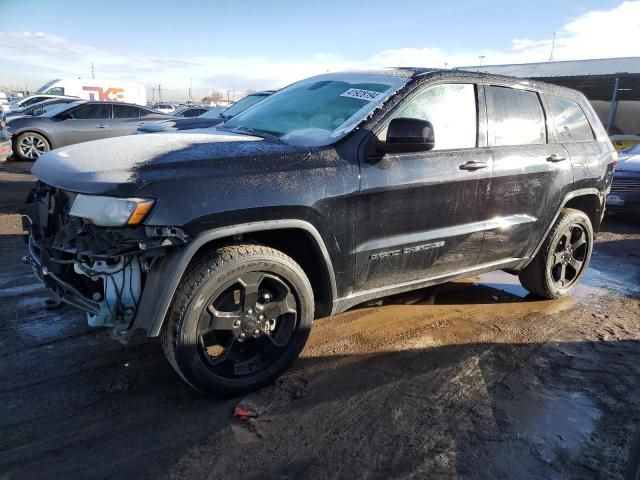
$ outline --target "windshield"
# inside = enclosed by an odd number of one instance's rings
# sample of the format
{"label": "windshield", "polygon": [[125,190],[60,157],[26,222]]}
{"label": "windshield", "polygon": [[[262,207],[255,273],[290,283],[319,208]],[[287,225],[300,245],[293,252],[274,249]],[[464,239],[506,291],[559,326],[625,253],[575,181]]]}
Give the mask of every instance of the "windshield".
{"label": "windshield", "polygon": [[224,118],[231,118],[237,115],[251,106],[257,103],[267,97],[269,95],[261,95],[253,94],[244,97],[238,101],[222,112],[220,116]]}
{"label": "windshield", "polygon": [[259,134],[273,135],[290,144],[304,146],[323,146],[334,143],[351,131],[373,111],[404,85],[410,79],[402,76],[348,73],[322,75],[301,81],[277,92],[258,104],[226,122],[221,128]]}
{"label": "windshield", "polygon": [[52,86],[60,81],[59,79],[56,79],[49,82],[48,82],[41,87],[34,93],[39,94],[45,93],[51,86]]}
{"label": "windshield", "polygon": [[626,150],[625,151],[624,153],[627,154],[631,154],[633,155],[640,154],[640,144],[638,144]]}
{"label": "windshield", "polygon": [[47,99],[37,103],[27,106],[21,108],[15,111],[17,113],[21,113],[30,114],[36,110],[41,110],[44,112],[48,111],[60,104],[66,104],[71,103],[71,101],[61,102],[60,101]]}
{"label": "windshield", "polygon": [[224,107],[212,107],[207,111],[197,117],[198,118],[202,118],[215,119],[222,118],[221,116],[222,112],[224,112],[226,108]]}

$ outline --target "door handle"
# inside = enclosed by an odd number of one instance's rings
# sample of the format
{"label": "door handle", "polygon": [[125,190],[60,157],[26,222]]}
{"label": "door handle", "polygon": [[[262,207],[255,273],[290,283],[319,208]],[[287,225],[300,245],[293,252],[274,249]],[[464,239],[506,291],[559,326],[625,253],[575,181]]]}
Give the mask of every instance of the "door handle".
{"label": "door handle", "polygon": [[458,167],[462,170],[473,171],[488,167],[487,162],[468,161]]}
{"label": "door handle", "polygon": [[546,160],[552,162],[558,162],[566,160],[566,157],[563,155],[554,153],[547,157]]}
{"label": "door handle", "polygon": [[103,124],[99,124],[95,126],[97,127],[96,128],[102,129],[107,127]]}

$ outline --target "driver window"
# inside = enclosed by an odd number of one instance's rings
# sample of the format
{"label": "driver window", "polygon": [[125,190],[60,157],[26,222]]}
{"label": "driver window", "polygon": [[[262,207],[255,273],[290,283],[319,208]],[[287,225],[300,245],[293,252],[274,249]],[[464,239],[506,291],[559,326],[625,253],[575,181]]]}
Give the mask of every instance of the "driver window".
{"label": "driver window", "polygon": [[[428,87],[410,100],[396,112],[393,118],[415,118],[429,121],[433,125],[435,140],[434,150],[472,148],[476,146],[477,138],[477,115],[475,85],[471,84],[444,84]],[[386,129],[380,135],[381,140],[386,138]]]}

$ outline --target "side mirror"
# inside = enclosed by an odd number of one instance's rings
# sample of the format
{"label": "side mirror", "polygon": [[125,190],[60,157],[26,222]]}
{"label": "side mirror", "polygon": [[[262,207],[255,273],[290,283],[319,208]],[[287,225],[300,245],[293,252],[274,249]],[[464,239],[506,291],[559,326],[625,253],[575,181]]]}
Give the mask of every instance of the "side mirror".
{"label": "side mirror", "polygon": [[394,118],[389,124],[387,131],[386,143],[380,143],[378,147],[386,153],[403,153],[428,151],[434,148],[435,144],[435,138],[433,126],[430,121],[412,118]]}

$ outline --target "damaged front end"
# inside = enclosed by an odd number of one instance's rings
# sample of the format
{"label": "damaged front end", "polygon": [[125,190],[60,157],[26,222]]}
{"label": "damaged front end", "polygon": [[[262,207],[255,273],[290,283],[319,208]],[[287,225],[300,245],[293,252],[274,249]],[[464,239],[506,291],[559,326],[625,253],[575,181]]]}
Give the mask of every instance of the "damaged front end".
{"label": "damaged front end", "polygon": [[155,262],[173,249],[189,242],[188,235],[178,227],[134,225],[116,226],[98,226],[86,218],[70,215],[78,194],[60,189],[39,182],[27,201],[35,204],[30,218],[25,217],[29,233],[28,240],[29,253],[23,260],[32,266],[36,275],[48,287],[52,289],[60,301],[76,307],[86,312],[89,325],[96,327],[110,327],[113,336],[122,341],[126,340],[138,311],[146,278],[152,270]]}

